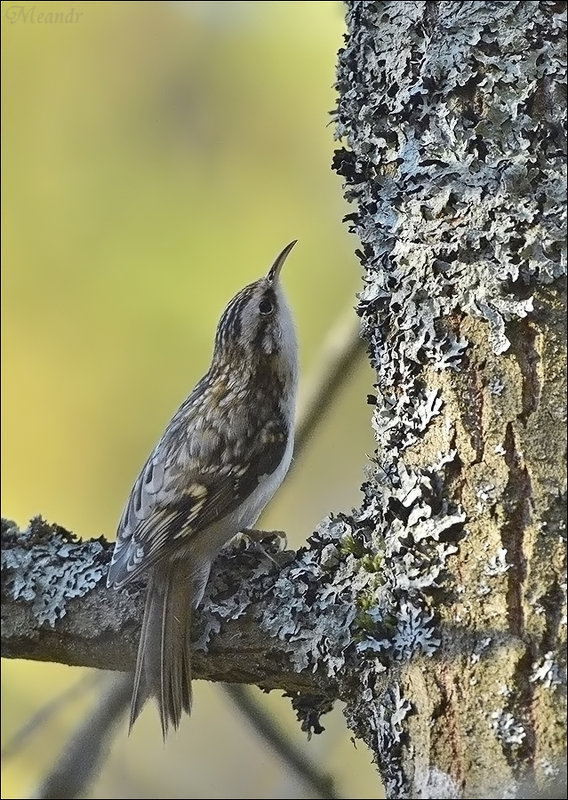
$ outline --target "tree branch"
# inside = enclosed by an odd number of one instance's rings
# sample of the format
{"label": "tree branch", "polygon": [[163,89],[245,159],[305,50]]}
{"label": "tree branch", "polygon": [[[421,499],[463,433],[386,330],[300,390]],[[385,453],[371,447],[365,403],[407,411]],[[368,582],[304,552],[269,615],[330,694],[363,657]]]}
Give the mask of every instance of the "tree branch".
{"label": "tree branch", "polygon": [[[38,519],[33,520],[28,530],[20,531],[13,523],[2,521],[2,647],[4,657],[54,661],[67,664],[125,671],[133,669],[143,604],[143,590],[134,586],[121,593],[106,588],[105,576],[113,545],[102,539],[79,542],[65,530]],[[295,609],[289,598],[294,594],[294,572],[302,571],[306,553],[279,552],[277,543],[264,543],[273,558],[283,565],[277,576],[279,585],[289,584],[285,593],[270,592],[276,579],[274,564],[254,548],[241,542],[219,556],[203,610],[196,615],[195,634],[198,638],[193,665],[195,677],[215,681],[251,683],[267,689],[279,688],[291,693],[301,691],[324,693],[332,691],[330,679],[320,671],[298,670],[297,659],[307,657],[305,642],[299,649],[284,636],[267,636],[265,616],[268,610],[272,621],[279,615],[291,631],[305,623],[301,602]],[[211,639],[207,654],[202,649]]]}

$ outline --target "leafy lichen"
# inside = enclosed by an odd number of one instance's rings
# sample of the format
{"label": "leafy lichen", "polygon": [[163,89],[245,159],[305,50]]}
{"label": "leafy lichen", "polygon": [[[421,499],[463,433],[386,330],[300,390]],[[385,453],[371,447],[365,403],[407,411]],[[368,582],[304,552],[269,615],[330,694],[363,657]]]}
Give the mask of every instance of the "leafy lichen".
{"label": "leafy lichen", "polygon": [[65,615],[67,602],[72,599],[86,595],[106,574],[106,560],[100,557],[104,554],[104,539],[81,542],[72,534],[57,525],[49,525],[38,517],[31,521],[27,529],[20,531],[14,523],[2,520],[2,537],[4,546],[2,550],[1,563],[3,583],[3,592],[14,599],[21,598],[31,603],[31,609],[39,624],[54,627],[56,621]]}
{"label": "leafy lichen", "polygon": [[[441,490],[464,453],[455,454],[451,419],[443,441],[445,449],[433,460],[430,432],[441,431],[440,418],[446,410],[441,371],[466,376],[472,353],[468,335],[474,318],[476,336],[485,322],[487,352],[500,355],[510,350],[512,323],[533,314],[535,288],[550,284],[566,273],[565,139],[562,114],[567,62],[562,47],[566,19],[564,3],[384,3],[349,1],[347,42],[340,54],[336,138],[342,142],[333,164],[345,182],[345,197],[357,207],[346,218],[361,243],[364,286],[357,305],[376,378],[373,424],[377,440],[376,470],[364,487],[365,501],[356,519],[368,525],[367,563],[380,553],[382,583],[366,590],[355,625],[359,625],[358,649],[369,654],[368,674],[361,674],[361,683],[373,682],[373,667],[433,652],[443,633],[437,630],[435,594],[441,582],[448,589],[448,562],[467,534],[465,510]],[[380,749],[383,775],[392,796],[429,796],[425,783],[411,795],[408,784],[401,788],[396,737],[393,731]],[[502,575],[506,581],[511,559],[506,544],[490,557],[484,552],[479,563],[488,580],[470,584],[466,592],[486,597]],[[480,472],[471,478],[478,508],[467,507],[472,520],[487,514],[504,488]],[[500,712],[491,729],[502,738],[521,737],[520,729]],[[502,374],[488,375],[487,394],[495,399],[511,390]],[[483,459],[483,437],[471,435],[473,458]],[[474,424],[480,420],[474,390],[471,410]],[[508,457],[502,444],[493,455]],[[388,693],[379,693],[371,699],[381,703]],[[456,596],[465,589],[456,581]]]}

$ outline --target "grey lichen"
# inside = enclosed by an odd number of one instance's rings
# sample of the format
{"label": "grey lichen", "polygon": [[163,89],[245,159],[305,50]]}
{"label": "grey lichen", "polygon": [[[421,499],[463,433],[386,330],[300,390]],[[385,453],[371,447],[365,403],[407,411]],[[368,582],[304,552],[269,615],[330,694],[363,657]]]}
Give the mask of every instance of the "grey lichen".
{"label": "grey lichen", "polygon": [[[455,26],[455,10],[447,4],[435,4],[436,47],[430,47],[430,36],[416,37],[412,30],[425,25],[423,4],[388,4],[351,2],[347,22],[357,26],[357,35],[342,55],[338,85],[341,93],[336,134],[349,148],[336,153],[336,168],[347,180],[346,197],[358,204],[358,212],[349,216],[363,246],[366,287],[360,295],[360,312],[368,322],[373,355],[381,378],[382,407],[419,418],[428,393],[420,397],[413,383],[412,363],[429,363],[435,368],[458,367],[467,346],[466,339],[447,331],[441,336],[437,320],[466,312],[487,321],[495,353],[509,349],[505,323],[532,311],[531,296],[518,296],[536,280],[547,284],[565,273],[565,165],[560,131],[553,109],[535,124],[530,112],[533,104],[544,101],[541,91],[561,92],[567,68],[553,41],[542,38],[541,21],[530,3],[493,5],[490,17],[470,3],[460,9],[460,26]],[[406,403],[391,392],[401,379],[413,387]],[[551,16],[550,39],[564,27],[561,14]],[[525,17],[522,25],[508,26],[506,21],[511,12]],[[378,339],[374,321],[379,314],[385,339]],[[548,141],[546,153],[534,147],[535,141]],[[388,339],[390,329],[397,331],[396,349]],[[505,54],[526,51],[521,65],[519,56]]]}
{"label": "grey lichen", "polygon": [[[356,614],[356,607],[348,603],[340,596],[348,590],[348,575],[344,581],[341,575],[337,575],[335,580],[327,575],[328,567],[323,565],[318,556],[318,550],[314,549],[305,553],[301,564],[281,573],[272,586],[270,599],[264,609],[259,623],[268,633],[290,643],[294,654],[294,663],[299,670],[308,669],[315,670],[322,666],[330,676],[334,675],[345,665],[345,650],[352,643],[351,626]],[[281,610],[284,599],[290,603],[290,619],[283,619]],[[305,626],[298,624],[298,618],[307,621]],[[328,532],[320,527],[320,535]]]}
{"label": "grey lichen", "polygon": [[[509,349],[506,321],[525,316],[531,309],[531,299],[506,289],[519,282],[527,286],[534,280],[549,283],[565,273],[565,166],[554,108],[535,125],[531,111],[534,104],[555,99],[541,97],[545,86],[560,93],[567,67],[553,40],[565,25],[561,14],[552,15],[546,39],[534,4],[499,4],[487,15],[471,4],[462,5],[459,28],[455,24],[455,10],[447,4],[435,4],[436,46],[430,48],[431,36],[415,37],[413,29],[425,25],[423,4],[417,2],[400,14],[399,4],[350,3],[349,23],[367,17],[342,59],[339,85],[342,95],[338,114],[337,137],[345,140],[349,150],[338,153],[337,166],[348,181],[348,197],[358,202],[359,214],[351,216],[365,251],[367,286],[361,297],[361,306],[387,309],[398,320],[408,358],[426,358],[435,365],[443,364],[449,350],[458,363],[466,341],[440,337],[434,321],[442,316],[464,311],[487,320],[496,353]],[[521,25],[506,25],[511,12],[525,17]],[[549,143],[546,152],[539,151],[533,143],[543,139]]]}
{"label": "grey lichen", "polygon": [[92,540],[88,543],[80,542],[73,535],[56,525],[49,525],[38,517],[31,521],[27,529],[20,531],[15,523],[3,520],[1,565],[3,582],[3,592],[14,599],[21,598],[30,602],[35,617],[40,625],[47,624],[53,628],[57,620],[65,616],[67,602],[71,599],[84,596],[101,580],[106,571],[105,563],[101,559],[104,540]]}
{"label": "grey lichen", "polygon": [[526,735],[526,732],[522,724],[516,720],[511,713],[501,709],[492,713],[490,717],[491,722],[491,726],[499,740],[508,745],[521,745]]}
{"label": "grey lichen", "polygon": [[450,775],[438,769],[431,767],[429,768],[419,767],[416,772],[414,783],[416,791],[415,797],[419,800],[422,798],[436,798],[436,800],[444,800],[459,797],[460,793],[459,787]]}
{"label": "grey lichen", "polygon": [[499,548],[495,554],[491,556],[485,567],[485,574],[489,576],[495,576],[503,574],[511,568],[511,565],[507,563],[507,550],[504,548]]}
{"label": "grey lichen", "polygon": [[531,683],[539,682],[546,688],[565,685],[566,681],[566,676],[562,674],[560,666],[556,663],[552,652],[547,652],[538,662],[533,665],[533,670],[529,679]]}
{"label": "grey lichen", "polygon": [[[266,541],[261,551],[257,551],[255,545],[250,543],[246,538],[236,538],[222,553],[223,560],[233,554],[248,565],[248,573],[250,580],[245,586],[234,580],[231,570],[216,570],[215,579],[208,583],[203,601],[199,636],[193,645],[198,649],[206,651],[213,636],[219,633],[224,622],[238,619],[244,613],[252,594],[252,587],[257,585],[256,581],[264,579],[274,572],[274,564],[276,557],[283,563],[293,557],[293,553],[283,553],[279,552],[280,540]],[[265,556],[258,561],[259,552]]]}
{"label": "grey lichen", "polygon": [[[400,752],[403,744],[404,729],[403,725],[404,721],[413,710],[408,700],[404,698],[398,683],[394,683],[392,687],[382,695],[380,703],[375,703],[370,706],[370,726],[376,737],[378,750],[382,752],[391,752],[395,755]],[[402,773],[394,769],[389,769],[388,763],[384,762],[387,769],[386,776],[391,796],[399,797],[404,790],[404,783]]]}
{"label": "grey lichen", "polygon": [[[366,637],[358,644],[358,650],[362,652],[369,650],[380,653],[382,651],[397,659],[406,659],[419,652],[428,656],[432,655],[440,645],[440,640],[436,635],[432,624],[433,615],[426,612],[421,608],[405,602],[400,605],[395,632],[389,632],[388,638],[376,639],[368,631]],[[379,626],[384,623],[384,612],[377,608],[367,612],[369,618]]]}
{"label": "grey lichen", "polygon": [[[464,484],[451,484],[465,467],[484,462],[484,424],[512,388],[498,369],[477,381],[483,357],[472,350],[470,339],[478,346],[486,323],[483,353],[501,356],[510,352],[515,323],[533,315],[535,293],[566,274],[566,164],[562,113],[567,64],[562,44],[566,18],[564,3],[386,3],[349,1],[346,46],[340,54],[336,137],[341,143],[333,164],[345,182],[345,195],[356,207],[346,218],[360,242],[365,283],[357,306],[376,379],[377,394],[372,422],[377,441],[374,473],[364,486],[364,505],[352,519],[367,526],[363,544],[367,564],[380,557],[380,570],[358,596],[359,613],[354,622],[358,651],[368,657],[360,682],[380,684],[380,668],[435,654],[446,633],[439,617],[440,590],[464,599],[452,622],[466,624],[469,603],[487,597],[486,623],[503,613],[489,596],[506,584],[519,561],[508,540],[479,555],[479,569],[466,588],[452,567],[462,556],[459,550],[464,538],[501,502],[505,484],[484,465],[466,476],[476,504],[460,505]],[[401,782],[390,747],[379,745],[381,767],[389,796],[416,796],[410,783]],[[517,723],[499,713],[492,728],[502,740],[524,739]],[[492,455],[511,468],[511,443],[502,439]],[[493,406],[482,405],[483,378]],[[474,649],[472,667],[486,655]],[[466,429],[468,450],[464,450],[460,424]],[[380,704],[389,695],[387,691],[372,696]],[[459,408],[465,421],[451,417]]]}
{"label": "grey lichen", "polygon": [[[345,664],[345,651],[353,643],[351,627],[357,612],[355,601],[359,589],[371,579],[364,571],[356,578],[355,558],[340,559],[338,555],[345,538],[352,533],[352,528],[346,518],[327,518],[309,540],[307,547],[300,550],[292,561],[292,554],[282,553],[265,543],[266,557],[253,576],[259,580],[251,585],[251,601],[260,596],[258,623],[267,634],[289,644],[291,660],[297,670],[321,671],[328,676],[334,676]],[[232,619],[240,606],[231,594],[231,587],[227,586],[225,592],[221,586],[220,596],[227,599],[213,603],[205,602],[208,624],[200,643],[204,644],[209,637],[220,625],[222,619]],[[279,568],[275,569],[273,560],[278,560]]]}

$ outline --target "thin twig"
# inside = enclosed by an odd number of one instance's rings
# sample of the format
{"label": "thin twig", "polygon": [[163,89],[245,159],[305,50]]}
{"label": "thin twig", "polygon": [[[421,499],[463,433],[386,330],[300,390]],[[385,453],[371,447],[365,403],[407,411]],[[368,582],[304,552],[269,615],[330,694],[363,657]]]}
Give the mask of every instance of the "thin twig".
{"label": "thin twig", "polygon": [[331,776],[318,770],[316,765],[301,752],[292,742],[289,736],[276,725],[272,715],[268,713],[245,686],[236,684],[222,684],[223,688],[226,693],[251,724],[254,729],[282,760],[289,767],[295,771],[300,778],[321,797],[330,800],[337,800],[338,796],[334,790],[334,781]]}
{"label": "thin twig", "polygon": [[33,714],[24,724],[10,739],[1,750],[0,756],[4,761],[16,755],[26,743],[30,736],[39,728],[46,723],[61,709],[81,695],[98,684],[103,678],[103,674],[96,672],[90,672],[70,687],[66,689],[59,695],[42,706],[37,713]]}
{"label": "thin twig", "polygon": [[68,745],[32,797],[41,800],[49,800],[53,799],[64,800],[81,797],[96,772],[108,748],[110,738],[114,728],[123,716],[128,704],[132,690],[132,677],[129,673],[118,676],[114,675],[108,682],[105,691],[96,701],[95,711],[89,713],[69,739]]}
{"label": "thin twig", "polygon": [[294,455],[297,461],[314,431],[331,405],[337,392],[346,381],[358,359],[364,352],[364,343],[359,334],[359,320],[353,309],[349,307],[342,314],[329,331],[324,341],[315,366],[301,387],[296,423]]}

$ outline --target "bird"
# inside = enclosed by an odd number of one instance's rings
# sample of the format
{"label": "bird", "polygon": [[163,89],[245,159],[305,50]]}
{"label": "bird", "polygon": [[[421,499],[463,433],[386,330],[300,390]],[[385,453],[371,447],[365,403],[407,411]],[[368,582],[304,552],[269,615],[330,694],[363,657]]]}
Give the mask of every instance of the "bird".
{"label": "bird", "polygon": [[218,321],[210,367],[173,416],[136,479],[119,522],[116,541],[108,572],[107,587],[119,590],[147,574],[146,600],[134,674],[129,732],[146,701],[153,696],[157,701],[164,742],[170,729],[178,729],[183,714],[192,712],[191,626],[193,612],[203,598],[213,561],[221,548],[238,533],[250,529],[283,480],[292,461],[298,366],[298,347],[293,318],[281,282],[281,269],[297,240],[292,241],[279,253],[266,275],[244,287],[230,301]]}

